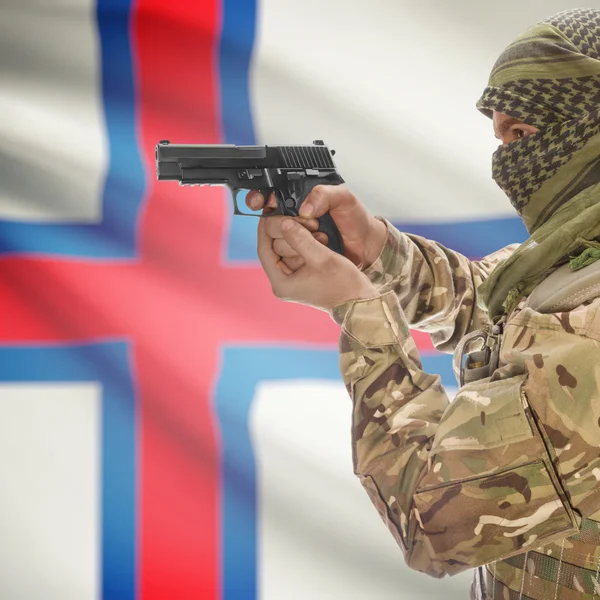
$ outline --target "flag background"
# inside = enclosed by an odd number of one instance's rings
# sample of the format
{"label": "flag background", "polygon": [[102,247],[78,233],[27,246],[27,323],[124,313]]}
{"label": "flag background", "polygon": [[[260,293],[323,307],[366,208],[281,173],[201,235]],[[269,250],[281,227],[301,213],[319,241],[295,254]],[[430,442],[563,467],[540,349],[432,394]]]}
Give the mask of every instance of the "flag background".
{"label": "flag background", "polygon": [[[352,472],[349,441],[350,405],[337,372],[337,328],[324,314],[275,301],[255,257],[255,220],[231,217],[231,198],[222,189],[189,189],[154,181],[154,145],[162,138],[178,143],[299,144],[322,138],[337,151],[336,162],[348,185],[369,208],[406,230],[431,237],[474,258],[524,238],[524,228],[490,178],[490,155],[496,145],[490,123],[473,108],[496,57],[518,32],[552,13],[577,6],[574,2],[509,0],[500,5],[472,2],[373,0],[367,4],[325,0],[187,0],[4,0],[0,9],[0,597],[8,600],[67,599],[260,599],[465,598],[471,574],[439,582],[410,571]],[[427,370],[440,373],[449,395],[454,385],[448,357],[434,352],[427,336],[415,334]]]}

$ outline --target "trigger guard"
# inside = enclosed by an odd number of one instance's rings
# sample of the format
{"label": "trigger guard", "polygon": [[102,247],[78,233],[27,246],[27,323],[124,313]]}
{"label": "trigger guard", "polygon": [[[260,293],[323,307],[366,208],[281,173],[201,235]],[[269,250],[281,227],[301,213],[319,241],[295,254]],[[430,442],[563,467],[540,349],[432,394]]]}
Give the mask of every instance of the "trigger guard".
{"label": "trigger guard", "polygon": [[239,208],[237,199],[239,193],[243,190],[240,188],[230,188],[231,190],[232,197],[234,208],[234,215],[240,215],[245,216],[245,215]]}

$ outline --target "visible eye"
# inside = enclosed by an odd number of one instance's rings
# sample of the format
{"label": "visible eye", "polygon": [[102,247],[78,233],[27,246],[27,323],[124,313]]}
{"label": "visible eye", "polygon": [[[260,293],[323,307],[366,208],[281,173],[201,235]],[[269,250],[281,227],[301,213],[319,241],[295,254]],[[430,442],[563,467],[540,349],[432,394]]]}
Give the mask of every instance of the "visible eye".
{"label": "visible eye", "polygon": [[527,136],[527,132],[526,132],[522,129],[518,128],[515,128],[511,129],[511,132],[514,133],[518,140],[519,139],[520,139]]}

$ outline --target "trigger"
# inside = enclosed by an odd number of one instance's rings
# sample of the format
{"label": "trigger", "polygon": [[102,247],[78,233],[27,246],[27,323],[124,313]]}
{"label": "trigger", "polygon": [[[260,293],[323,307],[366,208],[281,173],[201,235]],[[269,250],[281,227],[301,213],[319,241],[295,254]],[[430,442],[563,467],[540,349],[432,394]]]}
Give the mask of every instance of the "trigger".
{"label": "trigger", "polygon": [[[276,190],[272,189],[268,191],[265,197],[266,201],[265,208],[269,208],[269,216],[283,215],[285,214],[284,207],[281,200],[279,195]],[[274,206],[271,200],[272,195],[274,200]]]}

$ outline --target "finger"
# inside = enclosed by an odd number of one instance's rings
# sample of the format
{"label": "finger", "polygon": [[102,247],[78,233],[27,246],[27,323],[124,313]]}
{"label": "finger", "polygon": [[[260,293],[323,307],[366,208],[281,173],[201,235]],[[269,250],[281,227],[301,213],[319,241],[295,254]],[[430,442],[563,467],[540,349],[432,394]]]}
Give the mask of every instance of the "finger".
{"label": "finger", "polygon": [[[252,190],[247,193],[245,200],[247,207],[254,211],[257,211],[263,208],[263,215],[265,211],[268,213],[277,208],[277,201],[274,193],[270,194],[266,202],[263,194],[257,190]],[[272,209],[267,212],[267,208]]]}
{"label": "finger", "polygon": [[[298,252],[292,248],[285,239],[281,238],[277,238],[273,240],[273,249],[276,254],[285,259],[286,258],[298,256]],[[328,241],[328,236],[323,233],[319,232],[317,233],[313,233],[313,237],[322,244],[326,246]]]}
{"label": "finger", "polygon": [[278,207],[276,197],[274,193],[271,193],[269,196],[267,203],[267,206],[275,209]]}
{"label": "finger", "polygon": [[263,209],[263,215],[270,214],[274,212],[278,209],[278,205],[277,200],[275,193],[271,193],[268,197],[265,205]]}
{"label": "finger", "polygon": [[300,216],[318,218],[326,213],[336,209],[342,204],[346,207],[354,206],[352,201],[353,197],[350,191],[343,186],[337,185],[317,185],[310,193],[301,206],[299,212]]}
{"label": "finger", "polygon": [[294,250],[309,264],[319,263],[328,258],[331,252],[315,239],[311,233],[305,228],[301,226],[292,219],[285,219],[281,225],[281,229],[285,240],[290,246]]}
{"label": "finger", "polygon": [[298,252],[291,248],[287,242],[282,238],[278,238],[273,240],[272,246],[275,253],[279,256],[285,259],[286,258],[298,256]]}
{"label": "finger", "polygon": [[330,210],[329,206],[330,202],[330,196],[329,191],[333,186],[318,185],[313,188],[299,209],[299,215],[307,218],[312,217],[318,218]]}
{"label": "finger", "polygon": [[282,270],[280,265],[281,259],[274,251],[272,245],[273,239],[267,234],[265,224],[270,219],[260,218],[257,233],[257,251],[260,262],[272,285],[281,280]]}
{"label": "finger", "polygon": [[272,214],[277,209],[267,206],[265,206],[262,211],[262,216],[268,216]]}
{"label": "finger", "polygon": [[248,208],[254,211],[260,210],[264,205],[264,199],[263,194],[256,190],[252,190],[246,195],[245,202]]}
{"label": "finger", "polygon": [[313,237],[318,241],[326,246],[327,246],[328,242],[328,235],[324,233],[320,232],[318,232],[313,234]]}
{"label": "finger", "polygon": [[294,217],[294,221],[300,224],[311,232],[314,233],[318,231],[319,227],[319,221],[315,218],[309,218],[309,219],[301,217]]}
{"label": "finger", "polygon": [[292,275],[296,270],[300,265],[298,265],[298,267],[294,268],[287,264],[288,263],[284,260],[282,259],[278,262],[278,266],[284,275]]}
{"label": "finger", "polygon": [[292,257],[286,258],[281,261],[283,263],[292,271],[290,272],[295,272],[299,269],[306,264],[304,259],[298,255]]}
{"label": "finger", "polygon": [[[267,219],[266,230],[268,235],[274,239],[283,237],[281,230],[281,223],[288,217],[276,215]],[[305,219],[294,217],[295,220],[301,223],[301,224],[312,232],[316,232],[318,229],[318,221],[315,219]]]}

